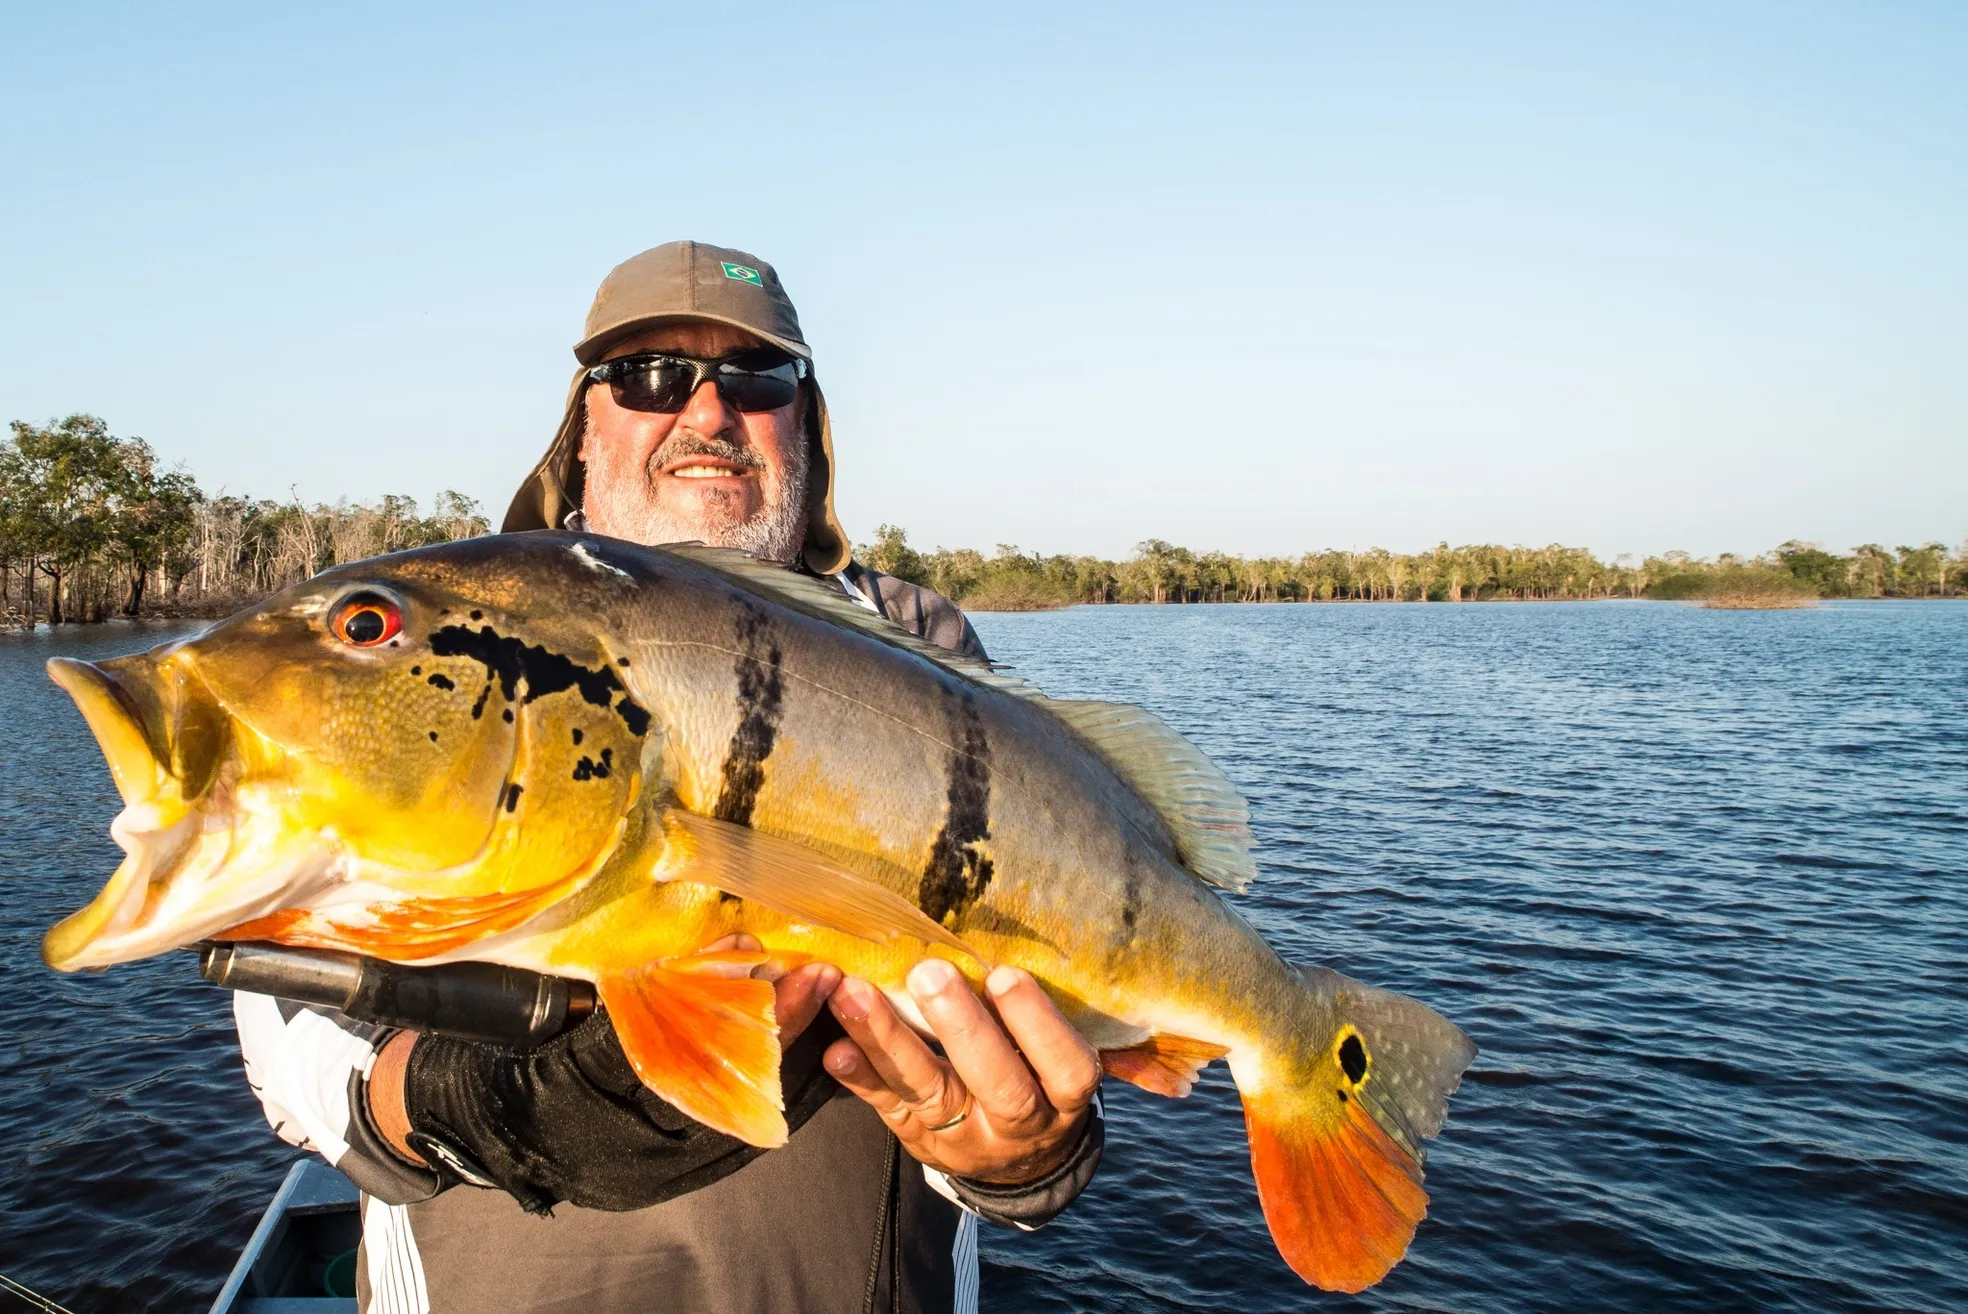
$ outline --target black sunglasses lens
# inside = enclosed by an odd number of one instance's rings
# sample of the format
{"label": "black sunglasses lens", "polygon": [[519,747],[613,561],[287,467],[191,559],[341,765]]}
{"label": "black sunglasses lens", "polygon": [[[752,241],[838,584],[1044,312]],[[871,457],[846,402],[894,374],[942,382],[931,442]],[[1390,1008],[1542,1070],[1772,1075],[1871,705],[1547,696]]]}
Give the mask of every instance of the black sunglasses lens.
{"label": "black sunglasses lens", "polygon": [[798,383],[789,365],[767,372],[732,370],[721,371],[717,376],[720,394],[740,412],[759,412],[779,409],[792,403],[798,393]]}
{"label": "black sunglasses lens", "polygon": [[625,409],[647,412],[672,413],[682,411],[688,403],[697,379],[697,372],[688,362],[652,360],[626,362],[610,381],[614,400]]}

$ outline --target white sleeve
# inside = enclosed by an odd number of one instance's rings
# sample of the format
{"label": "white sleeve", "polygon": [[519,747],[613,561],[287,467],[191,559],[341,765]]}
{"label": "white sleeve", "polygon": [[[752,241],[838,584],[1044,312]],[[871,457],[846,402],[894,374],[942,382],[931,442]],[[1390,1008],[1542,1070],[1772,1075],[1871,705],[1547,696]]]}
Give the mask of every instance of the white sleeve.
{"label": "white sleeve", "polygon": [[247,1079],[276,1135],[300,1149],[317,1153],[367,1191],[395,1205],[427,1198],[439,1188],[436,1174],[404,1162],[387,1148],[367,1117],[365,1082],[380,1046],[394,1033],[391,1029],[360,1022],[335,1012],[259,994],[235,992],[234,1013]]}

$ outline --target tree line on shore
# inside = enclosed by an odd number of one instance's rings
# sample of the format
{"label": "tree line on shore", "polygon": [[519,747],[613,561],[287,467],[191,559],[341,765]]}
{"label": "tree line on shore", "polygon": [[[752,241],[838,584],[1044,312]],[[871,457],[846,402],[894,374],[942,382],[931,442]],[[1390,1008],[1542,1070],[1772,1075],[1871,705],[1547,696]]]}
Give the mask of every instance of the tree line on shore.
{"label": "tree line on shore", "polygon": [[296,497],[284,502],[203,491],[188,472],[161,469],[154,451],[141,438],[116,438],[96,416],[74,415],[41,427],[16,421],[0,446],[0,623],[99,621],[115,615],[219,615],[334,565],[389,551],[486,533],[490,526],[475,501],[455,492],[440,493],[426,516],[411,497],[389,495],[376,502],[305,506]]}
{"label": "tree line on shore", "polygon": [[1291,557],[1245,557],[1216,552],[1199,553],[1158,539],[1146,540],[1125,562],[1085,556],[1031,554],[1003,544],[990,557],[971,549],[914,550],[902,529],[884,524],[873,541],[856,548],[863,563],[933,589],[972,610],[1023,610],[1091,603],[1180,603],[1380,601],[1577,600],[1620,597],[1710,601],[1740,606],[1789,605],[1818,598],[1945,597],[1968,593],[1968,542],[1952,552],[1940,542],[1891,549],[1868,543],[1843,556],[1794,540],[1755,558],[1725,554],[1707,561],[1679,551],[1633,560],[1602,561],[1585,548],[1446,544],[1421,553],[1328,550]]}
{"label": "tree line on shore", "polygon": [[[487,533],[490,525],[476,502],[450,490],[439,494],[427,516],[409,496],[312,506],[203,491],[188,472],[161,469],[154,451],[140,438],[116,438],[96,416],[76,415],[39,427],[16,421],[0,444],[0,623],[106,619],[113,615],[219,615],[334,565],[394,550]],[[1784,605],[1821,597],[1948,597],[1968,593],[1968,543],[1951,552],[1939,541],[1893,548],[1866,543],[1841,556],[1795,540],[1754,558],[1696,559],[1683,552],[1605,562],[1584,548],[1443,544],[1422,553],[1329,550],[1292,557],[1244,557],[1147,540],[1126,560],[1028,553],[1003,544],[990,556],[969,548],[917,551],[900,528],[884,524],[856,556],[872,567],[937,590],[972,610],[1024,610],[1088,603],[1553,600],[1638,597],[1734,601],[1732,605]]]}

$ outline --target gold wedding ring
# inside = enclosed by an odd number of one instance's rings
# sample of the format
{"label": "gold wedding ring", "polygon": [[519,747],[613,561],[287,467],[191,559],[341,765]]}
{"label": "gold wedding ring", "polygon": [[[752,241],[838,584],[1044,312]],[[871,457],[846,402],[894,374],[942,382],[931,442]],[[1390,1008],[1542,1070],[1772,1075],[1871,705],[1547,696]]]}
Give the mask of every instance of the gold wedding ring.
{"label": "gold wedding ring", "polygon": [[940,1133],[953,1129],[963,1123],[969,1117],[974,1099],[967,1089],[963,1107],[954,1117],[944,1123],[926,1128],[933,1133]]}

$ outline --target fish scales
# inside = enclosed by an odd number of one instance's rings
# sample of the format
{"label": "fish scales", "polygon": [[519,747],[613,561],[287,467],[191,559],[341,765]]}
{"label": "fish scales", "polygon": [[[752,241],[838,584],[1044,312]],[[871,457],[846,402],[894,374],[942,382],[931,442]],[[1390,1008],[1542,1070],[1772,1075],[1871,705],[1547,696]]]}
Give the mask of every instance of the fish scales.
{"label": "fish scales", "polygon": [[[709,571],[687,569],[637,581],[638,600],[617,616],[631,652],[630,681],[649,706],[668,706],[678,796],[694,811],[714,812],[735,758],[755,747],[745,730],[759,715],[757,666],[771,661],[774,732],[758,764],[763,776],[748,814],[755,828],[825,847],[872,850],[886,883],[978,949],[982,960],[1030,969],[1061,998],[1089,1039],[1129,1045],[1171,1022],[1149,1003],[1206,997],[1233,998],[1244,1007],[1232,1025],[1243,1035],[1262,1024],[1254,1009],[1289,1007],[1299,994],[1296,977],[1234,911],[1178,867],[1165,826],[1103,759],[1040,707],[974,684],[916,654],[734,591]],[[921,951],[848,940],[832,948],[831,960],[903,997],[903,977]],[[966,819],[980,832],[962,897],[948,898],[936,876],[939,850]],[[751,908],[742,925],[775,948],[784,922],[768,909]]]}
{"label": "fish scales", "polygon": [[338,567],[188,641],[99,665],[51,663],[101,740],[127,805],[114,830],[129,856],[96,901],[49,932],[43,957],[64,970],[124,961],[211,936],[350,949],[412,963],[480,959],[594,980],[638,1076],[696,1119],[765,1146],[784,1141],[770,986],[748,975],[759,956],[701,949],[742,929],[782,964],[821,958],[875,983],[911,1013],[904,976],[925,954],[948,958],[975,984],[997,963],[1029,970],[1118,1077],[1164,1094],[1184,1095],[1203,1064],[1225,1057],[1244,1099],[1260,1198],[1281,1253],[1308,1282],[1361,1290],[1400,1259],[1425,1211],[1419,1142],[1440,1130],[1448,1098],[1475,1050],[1456,1028],[1422,1006],[1322,969],[1287,965],[1206,880],[1234,884],[1249,872],[1242,803],[1195,748],[1135,709],[1052,702],[982,664],[938,651],[837,597],[827,585],[704,548],[649,549],[587,535],[546,532],[471,540]]}

